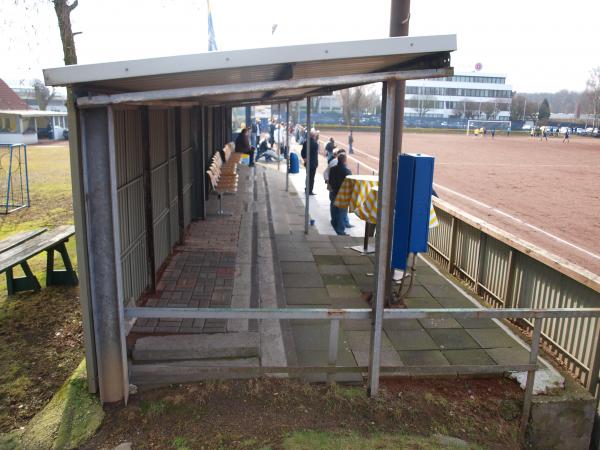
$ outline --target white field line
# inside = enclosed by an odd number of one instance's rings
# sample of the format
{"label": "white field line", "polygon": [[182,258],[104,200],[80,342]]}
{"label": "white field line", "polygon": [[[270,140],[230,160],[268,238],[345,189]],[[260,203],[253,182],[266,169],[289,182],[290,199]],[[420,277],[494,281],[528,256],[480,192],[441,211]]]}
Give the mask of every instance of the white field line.
{"label": "white field line", "polygon": [[[460,193],[437,183],[433,183],[437,188],[446,191],[463,199],[478,205],[483,208],[490,210],[515,222],[532,229],[560,243],[568,246],[596,259],[600,260],[600,256],[561,238],[538,227],[492,206]],[[353,150],[365,155],[375,160],[379,161],[379,158],[369,154],[357,149],[353,146]],[[363,163],[348,155],[348,158],[358,162],[378,174],[378,170],[373,169]],[[340,144],[345,147],[347,146]]]}
{"label": "white field line", "polygon": [[448,192],[461,198],[481,206],[524,226],[528,227],[536,231],[545,235],[558,242],[571,247],[587,255],[600,260],[600,256],[574,244],[561,238],[523,220],[510,214],[486,204],[470,197],[443,186],[436,183],[434,184],[437,188]]}

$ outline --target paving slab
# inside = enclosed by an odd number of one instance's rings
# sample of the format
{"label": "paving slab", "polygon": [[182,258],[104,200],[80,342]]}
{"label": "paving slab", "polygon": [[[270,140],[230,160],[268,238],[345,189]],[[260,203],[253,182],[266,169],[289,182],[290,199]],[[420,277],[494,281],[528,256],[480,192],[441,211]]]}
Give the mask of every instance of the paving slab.
{"label": "paving slab", "polygon": [[322,281],[326,285],[355,285],[354,279],[351,275],[339,274],[321,274]]}
{"label": "paving slab", "polygon": [[332,308],[350,309],[354,309],[358,308],[362,309],[366,308],[370,308],[370,305],[363,298],[357,297],[352,297],[348,298],[345,297],[341,298],[332,298]]}
{"label": "paving slab", "polygon": [[494,328],[498,328],[498,324],[491,319],[457,319],[463,328],[468,329],[475,329]]}
{"label": "paving slab", "polygon": [[371,321],[368,319],[361,319],[359,320],[345,320],[341,321],[341,325],[344,331],[369,331],[370,334],[371,326]]}
{"label": "paving slab", "polygon": [[327,285],[326,288],[330,298],[362,298],[361,293],[357,286],[353,285]]}
{"label": "paving slab", "polygon": [[327,289],[323,288],[286,288],[285,291],[286,305],[306,305],[310,304],[315,305],[327,305],[331,304],[331,299],[328,294]]}
{"label": "paving slab", "polygon": [[373,273],[374,271],[374,266],[368,259],[364,259],[362,264],[352,265],[346,266],[350,273],[355,274],[362,274]]}
{"label": "paving slab", "polygon": [[318,268],[319,273],[326,275],[345,275],[350,274],[350,272],[346,266],[344,265],[319,265]]}
{"label": "paving slab", "polygon": [[324,286],[324,283],[319,273],[287,273],[283,275],[283,283],[286,288],[319,288]]}
{"label": "paving slab", "polygon": [[349,255],[347,256],[342,256],[342,257],[344,264],[349,265],[365,265],[365,261],[367,257],[358,255],[358,256]]}
{"label": "paving slab", "polygon": [[[323,324],[307,325],[297,323],[292,324],[292,331],[296,348],[299,350],[328,350],[329,346],[330,325],[325,321],[321,321]],[[338,348],[344,347],[344,332],[340,330],[338,342]]]}
{"label": "paving slab", "polygon": [[205,334],[158,336],[149,336],[138,339],[134,346],[132,354],[135,361],[143,361],[186,360],[196,359],[252,357],[257,355],[259,343],[258,333],[246,332],[232,333]]}
{"label": "paving slab", "polygon": [[495,365],[495,361],[482,349],[463,349],[461,350],[444,350],[443,353],[445,357],[450,363],[452,365]]}
{"label": "paving slab", "polygon": [[494,328],[466,329],[467,333],[483,348],[488,348],[511,347],[519,346],[519,344],[503,330],[498,327]]}
{"label": "paving slab", "polygon": [[317,264],[322,265],[339,265],[343,264],[343,262],[342,257],[335,255],[316,255],[314,258]]}
{"label": "paving slab", "polygon": [[423,298],[426,299],[433,299],[433,296],[422,286],[417,285],[413,285],[413,286],[409,293],[408,298],[411,299]]}
{"label": "paving slab", "polygon": [[432,298],[414,298],[410,297],[403,300],[405,304],[408,308],[421,309],[430,309],[443,308],[440,304]]}
{"label": "paving slab", "polygon": [[464,295],[459,291],[455,287],[448,284],[444,285],[430,284],[424,284],[425,289],[434,297],[451,297],[464,298]]}
{"label": "paving slab", "polygon": [[480,348],[477,342],[463,329],[429,329],[428,332],[434,341],[438,344],[440,349],[463,349]]}
{"label": "paving slab", "polygon": [[419,319],[419,323],[426,329],[433,328],[462,328],[461,324],[457,322],[454,318],[430,318],[428,319]]}
{"label": "paving slab", "polygon": [[529,352],[520,346],[518,347],[485,349],[485,351],[496,363],[500,365],[517,364],[529,364]]}
{"label": "paving slab", "polygon": [[393,330],[385,330],[386,333],[393,345],[398,350],[439,350],[439,346],[424,329],[410,329],[406,330],[397,329]]}
{"label": "paving slab", "polygon": [[449,361],[447,360],[442,352],[438,350],[433,350],[421,351],[410,350],[406,351],[398,351],[400,358],[406,366],[446,366],[450,365]]}
{"label": "paving slab", "polygon": [[278,251],[278,255],[279,261],[287,261],[308,262],[312,262],[316,260],[310,252],[287,250],[289,251]]}
{"label": "paving slab", "polygon": [[[300,367],[305,366],[324,366],[328,365],[328,352],[325,350],[313,351],[315,350],[306,351],[300,350],[297,352],[298,358],[298,364]],[[349,350],[340,347],[338,355],[337,365],[344,366],[351,366],[356,367],[357,365],[353,355]],[[359,373],[339,373],[334,375],[337,382],[348,382],[361,383],[364,377]],[[325,382],[327,378],[325,373],[313,373],[311,374],[304,374],[301,378],[309,382]]]}
{"label": "paving slab", "polygon": [[411,330],[409,329],[418,330],[422,330],[423,328],[420,322],[416,319],[408,319],[396,320],[384,319],[383,324],[383,329],[387,331],[388,330]]}
{"label": "paving slab", "polygon": [[313,262],[304,262],[282,261],[279,265],[283,274],[290,273],[319,273],[317,264]]}

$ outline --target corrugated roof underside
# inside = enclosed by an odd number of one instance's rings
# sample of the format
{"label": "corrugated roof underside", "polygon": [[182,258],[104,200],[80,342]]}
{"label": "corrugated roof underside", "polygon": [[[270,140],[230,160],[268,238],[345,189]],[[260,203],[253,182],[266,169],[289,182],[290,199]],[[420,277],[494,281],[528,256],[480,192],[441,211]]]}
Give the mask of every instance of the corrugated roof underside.
{"label": "corrugated roof underside", "polygon": [[217,85],[271,81],[283,79],[296,79],[326,77],[331,76],[378,72],[407,63],[422,55],[420,54],[380,56],[366,58],[356,58],[336,60],[316,61],[298,63],[265,65],[241,68],[233,68],[160,75],[100,81],[80,85],[87,89],[109,93],[146,91]]}

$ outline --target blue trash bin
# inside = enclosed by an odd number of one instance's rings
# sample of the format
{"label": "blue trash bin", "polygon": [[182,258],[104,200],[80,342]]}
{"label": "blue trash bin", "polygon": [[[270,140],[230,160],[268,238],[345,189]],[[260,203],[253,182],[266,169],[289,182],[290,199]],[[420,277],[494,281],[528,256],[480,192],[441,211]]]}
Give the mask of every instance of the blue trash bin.
{"label": "blue trash bin", "polygon": [[293,152],[291,152],[289,158],[289,172],[293,174],[299,173],[300,168],[299,159],[297,154]]}

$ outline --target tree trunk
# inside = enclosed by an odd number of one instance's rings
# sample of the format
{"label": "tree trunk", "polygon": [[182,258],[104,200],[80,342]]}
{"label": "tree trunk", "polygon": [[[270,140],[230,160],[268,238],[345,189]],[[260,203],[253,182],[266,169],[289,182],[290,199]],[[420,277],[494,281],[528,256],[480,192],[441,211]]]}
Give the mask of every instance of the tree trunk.
{"label": "tree trunk", "polygon": [[65,65],[72,65],[77,64],[77,58],[73,33],[71,26],[70,13],[78,6],[78,0],[76,0],[70,5],[67,4],[67,0],[53,0],[54,7],[56,13],[60,31],[63,48],[64,58]]}

